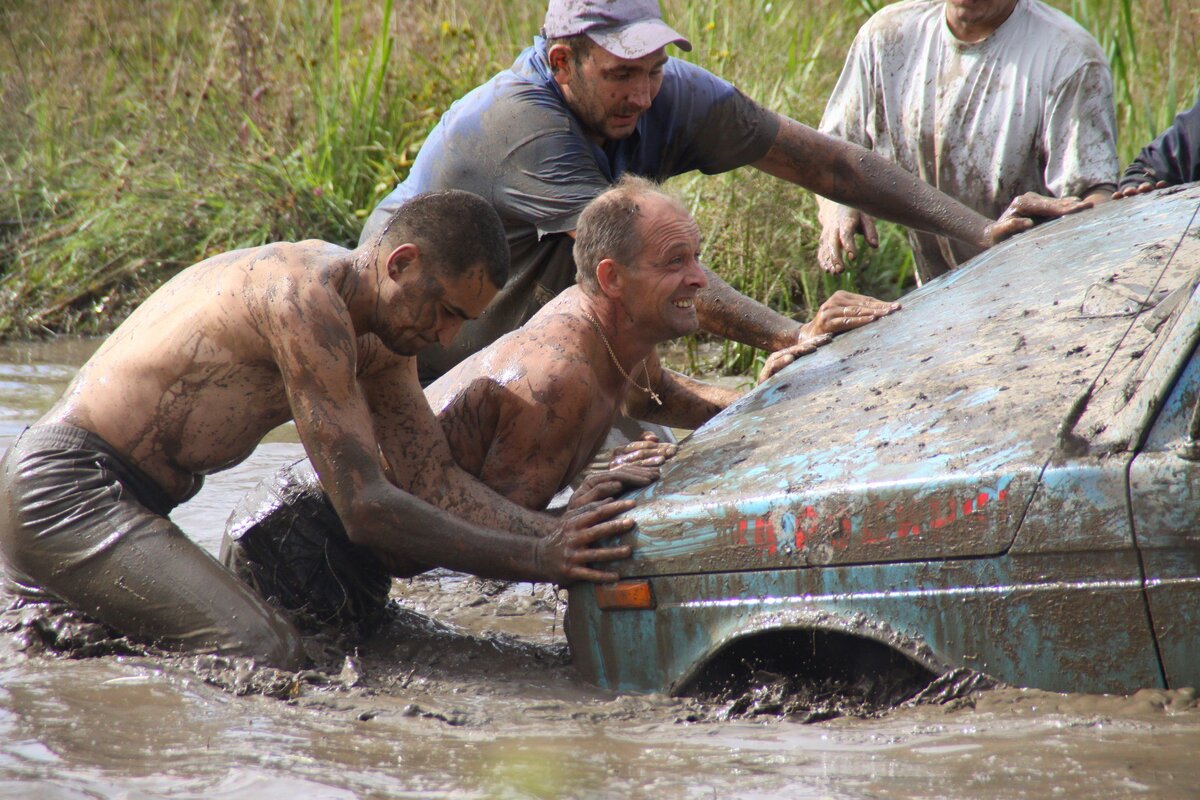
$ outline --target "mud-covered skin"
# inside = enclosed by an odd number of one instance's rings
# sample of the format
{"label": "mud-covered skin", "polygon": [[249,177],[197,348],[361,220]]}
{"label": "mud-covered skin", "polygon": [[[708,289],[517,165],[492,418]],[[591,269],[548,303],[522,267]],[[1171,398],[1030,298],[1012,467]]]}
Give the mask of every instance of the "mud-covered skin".
{"label": "mud-covered skin", "polygon": [[[604,561],[605,554],[588,550],[584,539],[628,528],[626,523],[604,521],[629,505],[615,504],[558,522],[514,506],[457,470],[417,383],[413,356],[433,340],[449,341],[465,319],[476,317],[496,293],[481,265],[451,280],[411,243],[386,253],[369,246],[352,251],[314,241],[277,244],[216,256],[182,272],[149,298],[92,357],[42,422],[67,422],[98,434],[176,497],[187,497],[201,477],[244,459],[267,432],[292,417],[308,454],[352,540],[373,549],[387,565],[440,564],[487,575],[567,582],[596,572],[583,566],[587,560]],[[381,451],[398,485],[427,493],[429,503],[398,489],[385,476]],[[376,427],[372,420],[386,402],[386,423]]]}
{"label": "mud-covered skin", "polygon": [[[642,420],[694,428],[737,398],[741,393],[695,381],[661,367],[654,353],[655,344],[696,330],[695,295],[705,286],[705,274],[699,263],[699,230],[687,212],[666,196],[651,194],[638,198],[644,210],[634,224],[640,226],[642,249],[635,263],[627,266],[606,258],[598,270],[599,287],[589,292],[578,286],[561,293],[524,326],[458,365],[425,392],[443,427],[455,458],[466,470],[513,501],[539,509],[591,462],[620,411]],[[648,384],[663,402],[659,407],[642,388]]]}
{"label": "mud-covered skin", "polygon": [[[572,286],[549,303],[525,325],[458,365],[426,390],[430,403],[438,415],[455,459],[463,468],[514,502],[540,509],[593,460],[619,413],[644,421],[682,428],[696,428],[739,397],[741,392],[711,385],[661,367],[654,350],[656,344],[696,331],[698,324],[697,300],[709,284],[709,273],[699,261],[700,231],[688,212],[670,197],[648,191],[637,195],[641,211],[636,220],[641,250],[630,265],[605,257],[596,267],[597,287]],[[771,355],[759,380],[764,380],[796,358],[829,341],[829,334],[860,326],[894,311],[900,306],[841,291],[823,305],[800,342]],[[642,440],[616,454],[617,463],[656,467],[674,452],[672,445]]]}

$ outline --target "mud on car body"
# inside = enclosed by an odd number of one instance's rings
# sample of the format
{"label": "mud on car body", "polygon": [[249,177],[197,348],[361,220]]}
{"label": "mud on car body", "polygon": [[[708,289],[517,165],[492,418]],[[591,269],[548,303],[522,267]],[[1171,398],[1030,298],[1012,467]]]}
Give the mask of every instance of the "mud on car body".
{"label": "mud on car body", "polygon": [[614,586],[576,585],[570,592],[568,633],[575,663],[588,678],[611,689],[681,693],[759,667],[803,673],[908,670],[935,676],[966,667],[1015,685],[1062,691],[1106,692],[1200,684],[1200,411],[1200,293],[1200,185],[1191,185],[1119,202],[1039,226],[906,296],[903,311],[843,337],[793,365],[692,434],[656,484],[637,493],[632,558],[617,566],[623,580]]}

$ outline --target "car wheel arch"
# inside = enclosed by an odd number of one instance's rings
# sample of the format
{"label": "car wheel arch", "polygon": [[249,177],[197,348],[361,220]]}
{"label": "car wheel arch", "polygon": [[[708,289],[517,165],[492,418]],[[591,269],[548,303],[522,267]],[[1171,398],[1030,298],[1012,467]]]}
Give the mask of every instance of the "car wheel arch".
{"label": "car wheel arch", "polygon": [[[898,659],[894,664],[913,668],[913,675],[924,674],[927,681],[954,670],[953,665],[940,658],[922,638],[904,633],[886,622],[861,613],[842,615],[819,609],[802,608],[759,613],[712,637],[709,645],[699,657],[693,658],[684,671],[672,682],[669,690],[672,695],[709,693],[704,685],[713,683],[714,671],[722,670],[721,663],[761,654],[775,647],[782,648],[780,655],[787,653],[789,645],[804,637],[810,637],[815,646],[825,648],[834,645],[837,654],[858,653],[864,658],[858,663],[877,663],[888,652]],[[798,670],[801,663],[794,661],[789,666]],[[822,659],[809,659],[810,666]]]}

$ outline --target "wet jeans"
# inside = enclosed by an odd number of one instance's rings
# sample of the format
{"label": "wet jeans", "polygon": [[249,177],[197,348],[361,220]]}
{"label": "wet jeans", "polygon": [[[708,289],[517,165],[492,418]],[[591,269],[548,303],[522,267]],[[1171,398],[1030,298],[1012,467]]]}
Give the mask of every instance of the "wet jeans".
{"label": "wet jeans", "polygon": [[37,425],[22,432],[0,463],[0,556],[12,587],[23,596],[58,599],[128,636],[174,648],[251,657],[279,667],[296,668],[304,663],[300,635],[293,625],[190,539],[167,516],[175,504],[150,478],[121,457],[98,436],[70,425]]}

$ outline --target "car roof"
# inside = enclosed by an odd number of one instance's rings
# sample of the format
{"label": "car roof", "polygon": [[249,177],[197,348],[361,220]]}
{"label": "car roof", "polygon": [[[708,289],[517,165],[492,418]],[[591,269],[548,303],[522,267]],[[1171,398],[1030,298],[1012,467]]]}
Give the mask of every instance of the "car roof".
{"label": "car roof", "polygon": [[1160,364],[1178,362],[1178,353],[1158,359],[1175,321],[1192,302],[1200,256],[1195,220],[1200,188],[1182,187],[1130,200],[1121,200],[1035,228],[985,252],[967,264],[903,297],[904,310],[844,336],[792,365],[692,434],[656,484],[638,493],[636,552],[627,574],[978,555],[1002,552],[1012,542],[1021,514],[1046,463],[1083,452],[1113,452],[1129,448],[1152,413],[1168,376]]}

